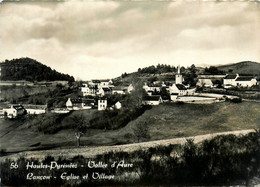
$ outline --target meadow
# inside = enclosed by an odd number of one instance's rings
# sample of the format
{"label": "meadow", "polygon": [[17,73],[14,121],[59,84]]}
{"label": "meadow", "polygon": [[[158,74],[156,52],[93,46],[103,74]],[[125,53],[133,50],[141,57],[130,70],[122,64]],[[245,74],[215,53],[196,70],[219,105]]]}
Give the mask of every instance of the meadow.
{"label": "meadow", "polygon": [[[140,116],[123,127],[116,130],[100,129],[90,128],[81,136],[81,146],[117,145],[131,143],[136,143],[137,139],[133,129],[139,124],[147,123],[148,127],[148,136],[140,140],[143,141],[148,141],[174,138],[208,134],[219,132],[248,129],[259,129],[260,125],[260,116],[259,118],[260,107],[259,103],[249,102],[236,103],[224,102],[223,103],[207,104],[187,104],[165,103],[147,110]],[[5,152],[11,153],[29,150],[52,149],[62,147],[75,147],[76,143],[75,134],[75,130],[71,129],[64,129],[59,131],[54,134],[44,134],[43,132],[39,132],[38,128],[29,125],[23,121],[15,120],[6,120],[0,119],[0,135],[1,149]],[[89,119],[93,112],[92,110],[87,110],[83,112]]]}

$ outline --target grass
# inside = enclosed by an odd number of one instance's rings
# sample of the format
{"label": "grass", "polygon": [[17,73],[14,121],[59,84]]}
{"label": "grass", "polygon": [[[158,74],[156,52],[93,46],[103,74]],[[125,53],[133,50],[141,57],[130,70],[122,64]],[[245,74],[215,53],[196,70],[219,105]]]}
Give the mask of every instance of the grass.
{"label": "grass", "polygon": [[[257,128],[260,128],[260,116],[259,118],[260,107],[259,103],[248,102],[244,102],[237,104],[226,102],[223,103],[207,104],[183,104],[167,103],[155,106],[151,109],[146,111],[143,115],[132,121],[123,128],[116,130],[107,130],[89,129],[81,138],[82,145],[92,146],[105,145],[110,145],[132,143],[137,142],[137,141],[133,134],[133,129],[137,124],[146,122],[149,126],[149,130],[150,140],[156,140],[173,138],[206,134],[218,132]],[[12,152],[36,149],[47,149],[57,147],[75,146],[76,142],[74,132],[73,130],[62,130],[55,134],[51,135],[47,135],[37,131],[36,128],[30,128],[24,123],[18,121],[0,120],[0,137],[1,149],[6,149],[7,152]],[[93,111],[91,110],[87,110],[83,112],[86,117],[90,117]]]}
{"label": "grass", "polygon": [[133,126],[137,123],[142,123],[146,121],[150,127],[150,134],[151,140],[155,140],[173,138],[187,136],[192,136],[217,132],[229,131],[247,129],[256,128],[260,128],[260,119],[259,115],[260,109],[260,105],[256,103],[251,103],[245,102],[237,104],[224,102],[226,103],[218,103],[206,105],[198,104],[185,104],[181,105],[173,104],[165,104],[157,106],[150,110],[133,122],[128,124]]}

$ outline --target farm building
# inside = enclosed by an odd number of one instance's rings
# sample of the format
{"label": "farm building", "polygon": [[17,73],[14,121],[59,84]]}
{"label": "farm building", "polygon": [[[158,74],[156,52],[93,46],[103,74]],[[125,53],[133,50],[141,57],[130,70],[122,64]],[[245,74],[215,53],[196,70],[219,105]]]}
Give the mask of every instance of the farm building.
{"label": "farm building", "polygon": [[25,114],[26,114],[26,109],[21,105],[11,105],[11,107],[9,108],[4,108],[3,110],[4,116],[7,116],[9,118],[16,118]]}
{"label": "farm building", "polygon": [[74,99],[68,98],[67,102],[66,103],[66,107],[70,110],[78,110],[91,109],[94,105],[94,99]]}
{"label": "farm building", "polygon": [[158,105],[163,102],[163,101],[160,95],[154,95],[150,96],[145,96],[144,100],[143,98],[142,104],[147,105]]}

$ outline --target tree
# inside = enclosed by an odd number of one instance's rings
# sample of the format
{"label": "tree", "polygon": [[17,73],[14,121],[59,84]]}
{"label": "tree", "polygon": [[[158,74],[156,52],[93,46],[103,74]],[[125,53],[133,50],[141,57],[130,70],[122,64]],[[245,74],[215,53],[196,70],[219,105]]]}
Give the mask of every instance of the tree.
{"label": "tree", "polygon": [[134,88],[134,89],[131,93],[131,99],[133,103],[134,104],[138,107],[140,107],[142,103],[142,101],[145,95],[146,95],[146,91],[143,89],[143,85],[144,85],[143,81],[138,81],[134,83],[133,82]]}
{"label": "tree", "polygon": [[72,127],[75,131],[76,143],[79,148],[80,145],[80,139],[82,134],[86,132],[87,128],[89,127],[89,123],[84,115],[82,111],[81,111],[78,113],[74,114],[71,118],[72,123]]}
{"label": "tree", "polygon": [[142,138],[149,138],[149,132],[148,134],[149,128],[146,122],[144,123],[139,123],[133,128],[134,136],[137,138],[138,144]]}
{"label": "tree", "polygon": [[192,64],[189,69],[190,73],[192,74],[196,74],[196,68],[194,64]]}

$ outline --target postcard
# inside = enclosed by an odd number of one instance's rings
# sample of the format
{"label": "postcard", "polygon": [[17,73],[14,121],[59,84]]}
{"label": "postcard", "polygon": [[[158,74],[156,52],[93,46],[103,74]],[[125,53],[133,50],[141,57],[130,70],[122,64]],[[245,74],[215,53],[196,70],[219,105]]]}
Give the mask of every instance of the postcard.
{"label": "postcard", "polygon": [[260,186],[260,6],[259,1],[205,1],[201,0],[145,1],[39,0],[1,0],[0,5],[0,152],[0,186],[234,186]]}

